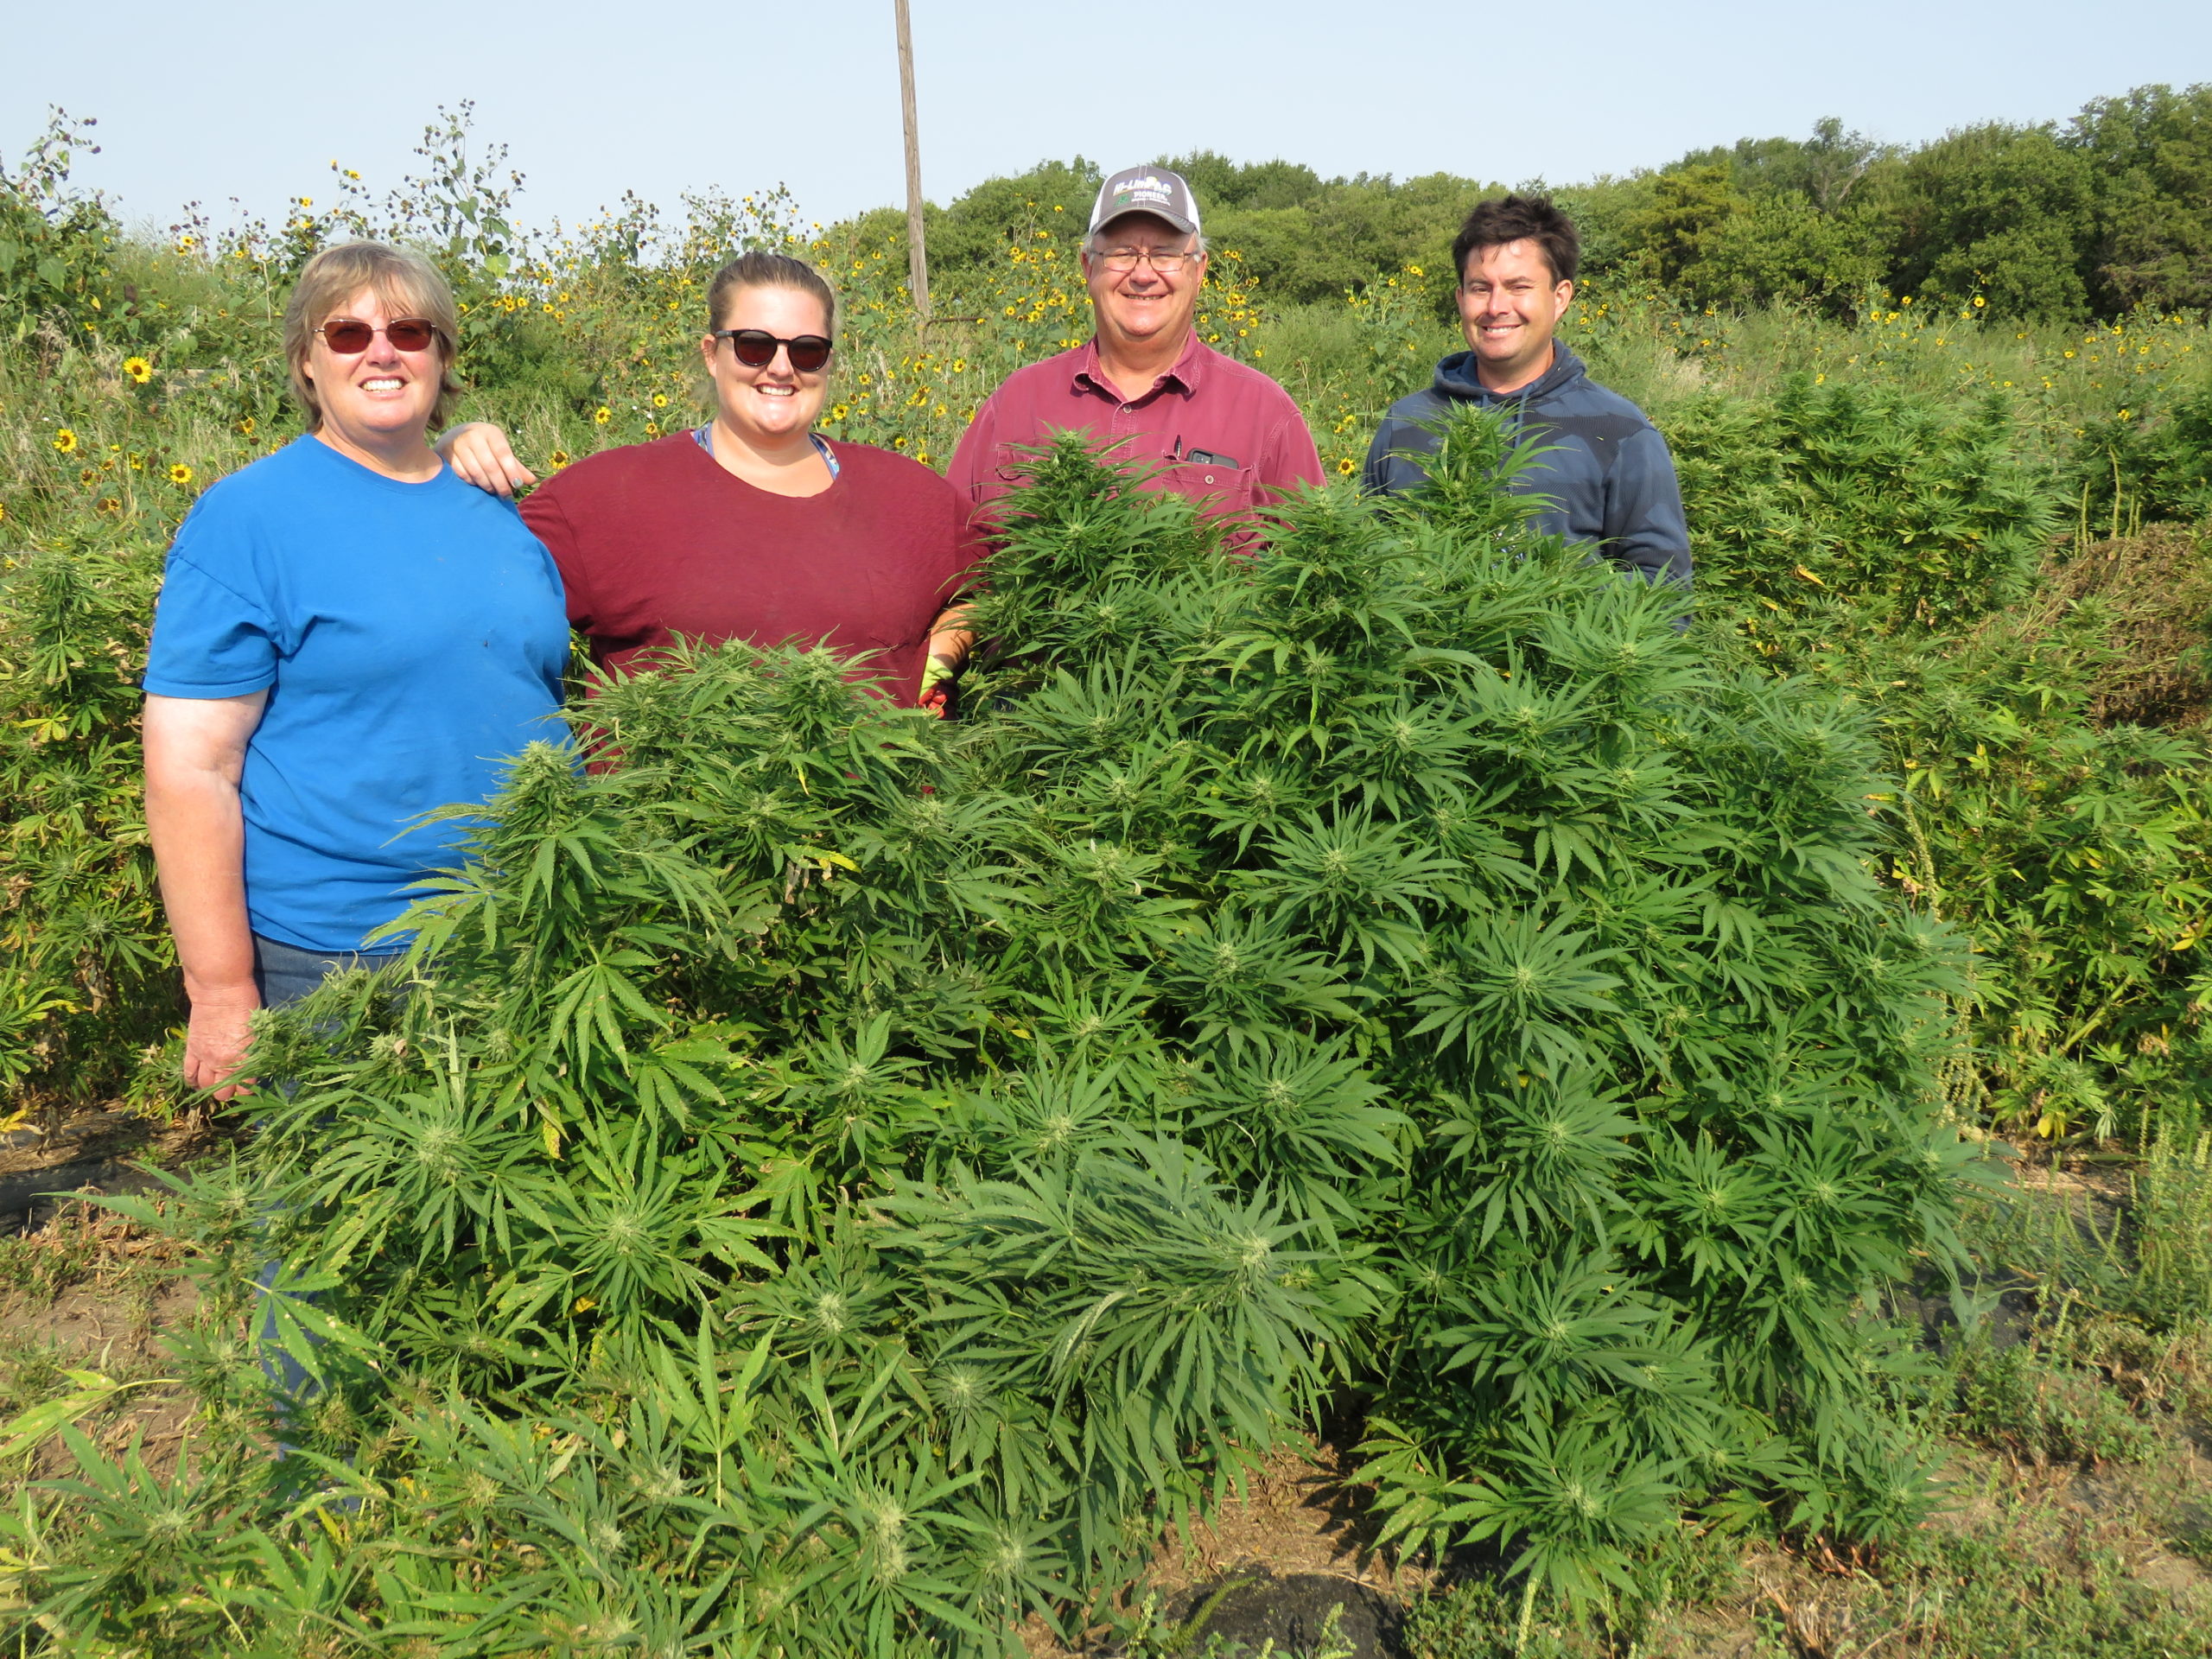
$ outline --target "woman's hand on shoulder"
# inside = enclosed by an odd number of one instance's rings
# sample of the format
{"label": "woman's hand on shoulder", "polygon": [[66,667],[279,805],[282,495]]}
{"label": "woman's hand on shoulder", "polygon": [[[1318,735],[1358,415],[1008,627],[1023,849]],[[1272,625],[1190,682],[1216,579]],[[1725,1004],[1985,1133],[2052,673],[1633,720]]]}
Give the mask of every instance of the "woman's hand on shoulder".
{"label": "woman's hand on shoulder", "polygon": [[495,423],[477,422],[461,424],[445,432],[434,446],[442,458],[464,480],[487,492],[508,498],[517,488],[537,483],[537,477],[518,461],[504,430]]}

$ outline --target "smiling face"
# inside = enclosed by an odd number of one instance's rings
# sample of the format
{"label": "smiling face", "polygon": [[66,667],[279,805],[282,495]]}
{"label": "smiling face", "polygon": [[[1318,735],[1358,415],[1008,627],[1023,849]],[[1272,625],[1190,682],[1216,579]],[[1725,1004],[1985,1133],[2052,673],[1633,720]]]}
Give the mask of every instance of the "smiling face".
{"label": "smiling face", "polygon": [[420,442],[439,397],[445,370],[443,341],[420,351],[403,352],[394,348],[383,331],[395,317],[420,314],[392,309],[373,289],[365,289],[318,321],[325,325],[351,318],[367,322],[378,330],[365,351],[349,356],[334,353],[319,333],[310,341],[302,370],[314,386],[327,435],[361,450],[383,453],[411,440]]}
{"label": "smiling face", "polygon": [[1541,245],[1533,240],[1518,240],[1470,251],[1457,298],[1465,338],[1477,359],[1478,377],[1484,385],[1496,391],[1512,391],[1540,377],[1550,365],[1553,336],[1559,319],[1573,299],[1573,283],[1556,278]]}
{"label": "smiling face", "polygon": [[1196,238],[1149,213],[1127,213],[1100,227],[1082,258],[1101,342],[1110,347],[1172,340],[1180,342],[1190,331],[1207,264],[1205,254],[1191,256],[1173,276],[1161,274],[1147,260],[1126,271],[1108,270],[1102,254],[1131,252],[1175,254],[1189,249]]}
{"label": "smiling face", "polygon": [[[710,334],[702,339],[702,353],[715,383],[721,423],[749,444],[771,450],[785,446],[811,429],[824,400],[828,366],[804,373],[792,368],[787,348],[779,346],[770,363],[756,369],[738,360],[733,342]],[[824,308],[816,296],[794,288],[757,286],[734,290],[716,326],[723,329],[759,329],[785,340],[806,335],[829,336],[830,327]]]}

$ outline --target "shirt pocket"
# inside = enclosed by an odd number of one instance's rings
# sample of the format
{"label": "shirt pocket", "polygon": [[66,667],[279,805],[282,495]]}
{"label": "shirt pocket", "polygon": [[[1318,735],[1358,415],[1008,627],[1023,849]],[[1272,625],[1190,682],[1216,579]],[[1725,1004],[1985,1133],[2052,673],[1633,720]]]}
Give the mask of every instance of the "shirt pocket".
{"label": "shirt pocket", "polygon": [[1184,461],[1167,466],[1160,475],[1160,486],[1201,503],[1209,512],[1241,515],[1250,510],[1255,481],[1253,469],[1217,461]]}

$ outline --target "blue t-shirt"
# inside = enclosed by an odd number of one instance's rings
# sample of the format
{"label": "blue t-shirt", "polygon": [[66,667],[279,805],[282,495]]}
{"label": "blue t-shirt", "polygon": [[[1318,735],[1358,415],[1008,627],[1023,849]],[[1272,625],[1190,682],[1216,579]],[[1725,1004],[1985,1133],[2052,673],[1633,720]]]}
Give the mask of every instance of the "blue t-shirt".
{"label": "blue t-shirt", "polygon": [[255,932],[308,950],[350,951],[418,897],[404,890],[430,870],[453,866],[467,823],[449,821],[407,830],[418,815],[445,804],[482,801],[497,786],[500,765],[533,740],[565,738],[558,711],[569,640],[562,582],[551,558],[509,502],[472,487],[447,468],[429,482],[405,483],[380,474],[307,436],[211,486],[182,524],[168,556],[143,689],[174,698],[225,698],[268,689],[266,709],[247,748],[241,780],[247,911]]}

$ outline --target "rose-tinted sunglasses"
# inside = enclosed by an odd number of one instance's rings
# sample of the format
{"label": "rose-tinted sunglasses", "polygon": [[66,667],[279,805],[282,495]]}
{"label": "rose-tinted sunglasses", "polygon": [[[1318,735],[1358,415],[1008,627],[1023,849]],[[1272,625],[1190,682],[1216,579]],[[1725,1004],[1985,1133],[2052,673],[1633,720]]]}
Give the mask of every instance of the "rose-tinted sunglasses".
{"label": "rose-tinted sunglasses", "polygon": [[833,351],[832,340],[818,335],[804,335],[785,340],[763,330],[747,328],[714,330],[715,339],[728,338],[738,361],[750,367],[764,368],[773,361],[779,346],[787,349],[792,370],[800,372],[813,372],[823,367]]}
{"label": "rose-tinted sunglasses", "polygon": [[346,318],[327,322],[318,330],[330,351],[338,355],[357,355],[367,350],[376,333],[383,333],[393,348],[404,352],[420,352],[429,348],[438,337],[437,327],[429,320],[416,318],[393,320],[380,329],[361,319]]}

